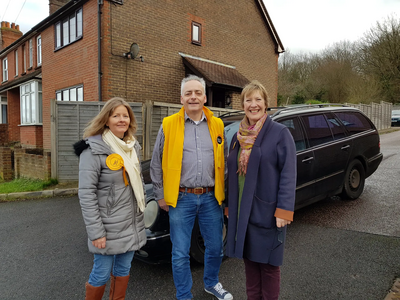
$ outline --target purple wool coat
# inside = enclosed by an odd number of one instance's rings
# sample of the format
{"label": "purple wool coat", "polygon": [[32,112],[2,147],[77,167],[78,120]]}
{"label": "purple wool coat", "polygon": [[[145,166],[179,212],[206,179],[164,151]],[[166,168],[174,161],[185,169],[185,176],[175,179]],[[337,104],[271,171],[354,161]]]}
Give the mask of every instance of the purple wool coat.
{"label": "purple wool coat", "polygon": [[294,208],[296,183],[296,167],[297,163],[295,146],[292,136],[287,127],[274,121],[268,116],[253,146],[249,159],[243,192],[239,217],[238,213],[238,156],[239,144],[236,133],[231,142],[228,160],[228,201],[229,213],[227,247],[227,255],[231,257],[244,258],[260,263],[266,263],[276,266],[282,265],[285,239],[286,235],[286,227],[277,229],[276,224],[276,216],[286,219],[292,217]]}

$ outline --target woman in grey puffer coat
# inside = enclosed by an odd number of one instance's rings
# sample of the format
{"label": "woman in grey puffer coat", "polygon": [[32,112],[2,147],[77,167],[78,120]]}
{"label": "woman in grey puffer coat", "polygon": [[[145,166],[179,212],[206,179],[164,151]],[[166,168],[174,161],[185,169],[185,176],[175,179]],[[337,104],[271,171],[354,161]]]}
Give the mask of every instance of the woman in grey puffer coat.
{"label": "woman in grey puffer coat", "polygon": [[93,269],[86,284],[86,299],[102,299],[106,283],[111,276],[110,299],[124,299],[129,278],[130,269],[135,250],[140,249],[146,242],[146,235],[144,225],[145,192],[139,158],[140,145],[133,136],[136,131],[136,120],[128,103],[120,98],[111,98],[104,106],[100,113],[89,124],[84,133],[84,139],[74,145],[75,153],[80,156],[79,173],[79,196],[82,213],[88,236],[88,243],[89,251],[94,254],[94,264]]}

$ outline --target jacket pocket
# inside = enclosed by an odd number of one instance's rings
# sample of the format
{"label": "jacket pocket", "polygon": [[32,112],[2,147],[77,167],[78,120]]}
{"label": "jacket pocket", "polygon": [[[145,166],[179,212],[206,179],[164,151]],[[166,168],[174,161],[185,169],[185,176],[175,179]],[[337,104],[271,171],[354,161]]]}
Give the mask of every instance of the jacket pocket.
{"label": "jacket pocket", "polygon": [[264,228],[272,228],[276,226],[276,220],[274,216],[276,208],[276,202],[267,202],[262,200],[255,195],[253,198],[251,213],[249,222],[254,225]]}

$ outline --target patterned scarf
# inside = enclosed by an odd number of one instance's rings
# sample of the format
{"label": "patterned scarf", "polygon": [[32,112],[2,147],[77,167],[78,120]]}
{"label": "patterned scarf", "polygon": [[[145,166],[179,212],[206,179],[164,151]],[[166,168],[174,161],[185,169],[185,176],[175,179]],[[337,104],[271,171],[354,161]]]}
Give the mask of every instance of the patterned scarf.
{"label": "patterned scarf", "polygon": [[247,117],[245,116],[241,122],[237,136],[240,146],[242,150],[240,155],[238,173],[241,175],[245,175],[247,171],[247,167],[250,154],[254,143],[260,131],[264,124],[268,114],[264,114],[256,123],[255,125],[250,125]]}

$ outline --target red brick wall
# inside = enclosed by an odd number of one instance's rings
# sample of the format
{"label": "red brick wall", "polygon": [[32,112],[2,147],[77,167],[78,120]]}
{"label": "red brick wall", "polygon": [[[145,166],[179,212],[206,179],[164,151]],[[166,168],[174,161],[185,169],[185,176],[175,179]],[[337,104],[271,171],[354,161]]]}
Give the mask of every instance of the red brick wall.
{"label": "red brick wall", "polygon": [[34,126],[21,126],[20,129],[20,138],[21,146],[24,148],[43,148],[43,133],[42,126],[38,125]]}
{"label": "red brick wall", "polygon": [[0,176],[3,180],[10,181],[14,178],[14,174],[13,170],[12,165],[13,154],[11,149],[7,147],[0,147]]}
{"label": "red brick wall", "polygon": [[7,97],[8,105],[7,103],[8,117],[9,137],[9,141],[12,142],[18,142],[20,139],[20,101],[19,88],[13,88],[15,89],[8,90],[7,93]]}
{"label": "red brick wall", "polygon": [[1,146],[8,144],[8,124],[0,124],[0,145],[3,145]]}
{"label": "red brick wall", "polygon": [[83,6],[83,38],[61,49],[54,51],[54,26],[51,26],[41,33],[43,42],[42,47],[43,64],[42,65],[42,76],[43,88],[42,92],[43,106],[43,149],[51,149],[51,132],[50,127],[51,121],[50,116],[51,112],[50,105],[50,100],[56,97],[55,93],[58,90],[80,84],[83,84],[84,96],[84,101],[98,101],[98,81],[97,40],[97,1],[90,1]]}
{"label": "red brick wall", "polygon": [[28,178],[34,178],[44,180],[49,180],[51,177],[51,153],[47,151],[43,151],[43,155],[39,154],[30,154],[29,149],[17,148],[14,151],[15,178],[25,177]]}
{"label": "red brick wall", "polygon": [[[104,71],[103,84],[108,87],[104,94],[105,98],[120,96],[130,101],[143,101],[148,100],[179,103],[180,89],[180,82],[184,75],[184,67],[179,52],[235,66],[240,73],[250,80],[256,79],[265,85],[270,95],[270,106],[276,105],[277,85],[277,62],[278,56],[275,52],[275,45],[264,20],[257,6],[256,1],[251,0],[217,1],[148,1],[125,1],[123,6],[114,6],[105,0],[103,11],[103,16],[111,25],[109,35],[103,41],[108,54],[109,63],[104,63]],[[202,30],[203,46],[198,46],[191,43],[191,20],[200,20],[202,24]],[[139,55],[143,56],[144,62],[124,58],[122,54],[128,51],[129,47],[132,42],[138,43],[140,47]]]}

